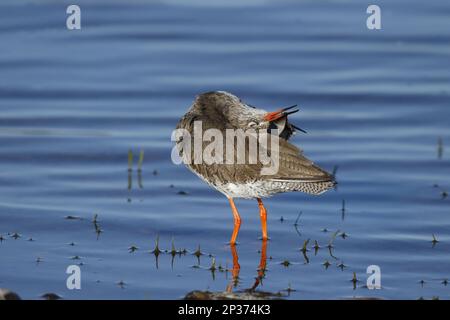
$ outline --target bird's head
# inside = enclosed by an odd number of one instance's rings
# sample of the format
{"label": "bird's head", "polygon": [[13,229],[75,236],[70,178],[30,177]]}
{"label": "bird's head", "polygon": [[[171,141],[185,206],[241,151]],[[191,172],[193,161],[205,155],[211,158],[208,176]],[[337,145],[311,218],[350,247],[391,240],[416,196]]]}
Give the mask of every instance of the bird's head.
{"label": "bird's head", "polygon": [[284,108],[271,112],[256,108],[244,102],[236,96],[230,93],[223,91],[215,91],[201,94],[197,98],[194,104],[195,108],[202,113],[206,113],[223,119],[231,127],[243,129],[265,130],[278,129],[281,134],[288,127],[293,127],[299,131],[306,132],[302,129],[294,126],[287,121],[287,116],[299,111],[296,105]]}

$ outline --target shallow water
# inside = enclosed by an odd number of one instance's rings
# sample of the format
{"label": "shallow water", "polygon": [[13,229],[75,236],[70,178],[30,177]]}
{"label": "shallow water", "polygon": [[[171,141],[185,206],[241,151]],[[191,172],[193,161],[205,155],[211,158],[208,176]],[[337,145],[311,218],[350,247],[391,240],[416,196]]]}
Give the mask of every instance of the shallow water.
{"label": "shallow water", "polygon": [[[267,246],[267,271],[258,290],[284,293],[288,299],[343,298],[358,296],[403,299],[450,298],[450,288],[441,282],[450,276],[450,199],[442,197],[443,191],[450,191],[448,146],[450,142],[450,3],[443,1],[402,1],[380,1],[383,31],[370,31],[365,28],[366,7],[358,1],[254,1],[244,6],[235,1],[209,6],[200,1],[184,6],[181,1],[137,2],[131,4],[79,1],[82,9],[82,31],[65,30],[66,6],[57,1],[35,2],[3,1],[0,5],[0,235],[0,286],[17,291],[22,297],[34,299],[47,292],[54,292],[67,299],[178,299],[192,290],[223,291],[233,280],[232,271],[209,271],[214,256],[216,268],[232,269],[233,257],[227,242],[232,230],[232,215],[225,198],[207,186],[185,168],[172,164],[170,133],[197,93],[212,90],[228,90],[252,105],[268,109],[299,103],[301,110],[291,120],[309,132],[293,139],[313,161],[330,171],[337,165],[338,188],[316,198],[302,194],[283,194],[267,200],[270,240]],[[240,265],[239,282],[234,291],[252,287],[259,272],[261,243],[257,201],[236,201],[243,219],[237,250]],[[135,165],[141,148],[145,153],[140,186],[136,166],[131,175],[132,188],[128,191],[127,150],[133,149]],[[67,266],[81,263],[82,290],[66,289]],[[382,290],[369,290],[365,287],[368,265],[379,265],[382,273]],[[171,250],[172,238],[177,249],[186,249],[188,253],[172,257],[169,253],[151,255],[158,234],[161,249]],[[326,247],[335,231],[339,229],[331,255]],[[444,151],[440,160],[438,156],[438,137],[443,138]],[[306,239],[310,239],[306,260],[300,250]],[[204,253],[199,260],[192,254],[199,245]],[[312,246],[315,240],[322,246],[316,255]],[[359,280],[355,289],[351,281],[354,271]],[[98,213],[97,230],[91,219]],[[433,233],[440,242],[432,246]],[[139,248],[132,253],[128,249],[132,244]],[[287,267],[280,264],[286,260],[293,263]]]}

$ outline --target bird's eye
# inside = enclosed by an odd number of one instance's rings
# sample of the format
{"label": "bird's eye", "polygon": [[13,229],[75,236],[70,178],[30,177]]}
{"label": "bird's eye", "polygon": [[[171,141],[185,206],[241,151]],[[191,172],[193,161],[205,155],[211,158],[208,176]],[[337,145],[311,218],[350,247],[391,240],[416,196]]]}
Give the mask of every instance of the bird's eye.
{"label": "bird's eye", "polygon": [[256,123],[252,121],[253,122],[249,122],[248,125],[248,127],[252,128],[256,126],[257,124]]}

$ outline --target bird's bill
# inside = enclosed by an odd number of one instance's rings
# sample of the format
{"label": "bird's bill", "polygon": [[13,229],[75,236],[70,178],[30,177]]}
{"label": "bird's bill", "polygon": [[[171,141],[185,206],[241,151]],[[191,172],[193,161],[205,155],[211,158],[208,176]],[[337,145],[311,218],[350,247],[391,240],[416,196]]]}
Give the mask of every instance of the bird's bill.
{"label": "bird's bill", "polygon": [[[274,123],[278,128],[281,132],[283,130],[286,124],[288,115],[295,113],[299,111],[299,109],[291,110],[297,107],[297,105],[294,105],[289,107],[283,108],[273,112],[269,112],[264,115],[263,118],[266,121]],[[300,131],[304,133],[306,133],[306,131],[294,125],[290,124],[293,128]]]}
{"label": "bird's bill", "polygon": [[283,108],[273,112],[269,112],[264,115],[263,118],[266,121],[272,122],[284,117],[288,116],[287,115],[295,113],[299,111],[299,109],[288,111],[289,110],[294,108],[298,106],[296,105],[294,105],[289,107]]}

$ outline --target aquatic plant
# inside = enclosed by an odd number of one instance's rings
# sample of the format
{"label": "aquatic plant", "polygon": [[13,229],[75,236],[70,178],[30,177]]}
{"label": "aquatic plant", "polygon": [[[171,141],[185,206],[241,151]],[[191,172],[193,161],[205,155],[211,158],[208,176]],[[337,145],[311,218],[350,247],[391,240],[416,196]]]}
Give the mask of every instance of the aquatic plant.
{"label": "aquatic plant", "polygon": [[162,252],[159,247],[159,235],[157,235],[155,242],[155,248],[151,251],[152,255],[153,253],[157,258]]}
{"label": "aquatic plant", "polygon": [[131,172],[133,168],[133,153],[131,149],[129,149],[128,154],[128,171],[130,171]]}
{"label": "aquatic plant", "polygon": [[356,288],[356,286],[359,281],[357,278],[356,274],[357,273],[353,272],[353,276],[351,280],[351,281],[353,284],[353,290],[357,289]]}
{"label": "aquatic plant", "polygon": [[285,267],[289,267],[291,264],[291,262],[287,260],[285,260],[280,263]]}
{"label": "aquatic plant", "polygon": [[305,253],[310,250],[307,249],[308,242],[309,244],[310,239],[308,238],[309,239],[305,240],[301,249],[302,252]]}
{"label": "aquatic plant", "polygon": [[442,159],[443,156],[444,146],[442,137],[439,137],[438,140],[438,144],[437,151],[438,159]]}
{"label": "aquatic plant", "polygon": [[431,240],[432,243],[433,248],[439,241],[433,233],[432,235],[432,242]]}
{"label": "aquatic plant", "polygon": [[321,248],[317,240],[315,240],[314,247],[313,245],[315,255],[317,255],[318,250]]}
{"label": "aquatic plant", "polygon": [[142,171],[142,167],[144,159],[144,150],[141,149],[140,151],[138,163],[138,170],[139,172]]}
{"label": "aquatic plant", "polygon": [[129,252],[132,253],[138,250],[138,247],[134,245],[131,245],[128,249]]}

